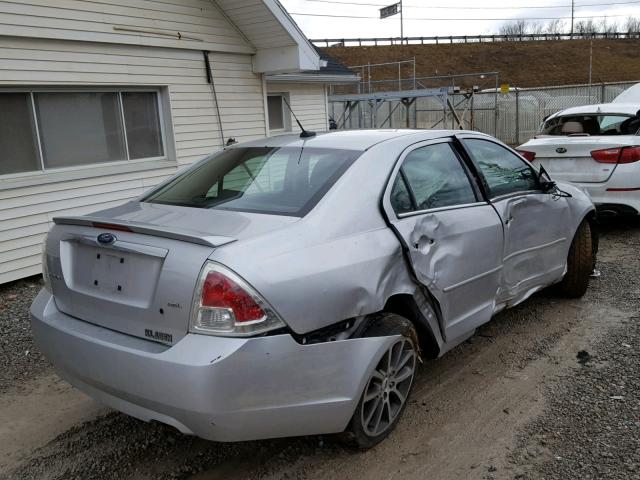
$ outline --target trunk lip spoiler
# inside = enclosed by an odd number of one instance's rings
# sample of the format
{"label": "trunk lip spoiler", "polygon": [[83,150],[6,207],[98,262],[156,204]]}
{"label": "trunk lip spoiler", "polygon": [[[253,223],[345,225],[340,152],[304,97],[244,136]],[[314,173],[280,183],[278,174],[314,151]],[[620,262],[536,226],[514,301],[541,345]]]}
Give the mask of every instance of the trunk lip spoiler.
{"label": "trunk lip spoiler", "polygon": [[236,241],[235,238],[223,236],[211,235],[202,232],[166,227],[155,226],[147,223],[126,221],[112,218],[85,216],[66,216],[62,217],[54,217],[53,222],[58,225],[72,225],[96,228],[93,223],[110,224],[126,227],[135,233],[177,240],[210,247],[219,247]]}

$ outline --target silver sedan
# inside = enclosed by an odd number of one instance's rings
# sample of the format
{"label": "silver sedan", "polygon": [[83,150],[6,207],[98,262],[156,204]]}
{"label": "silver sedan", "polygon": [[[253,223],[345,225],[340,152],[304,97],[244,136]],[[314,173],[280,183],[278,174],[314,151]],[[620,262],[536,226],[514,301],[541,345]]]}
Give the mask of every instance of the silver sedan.
{"label": "silver sedan", "polygon": [[43,267],[46,286],[32,305],[32,327],[36,341],[62,377],[102,403],[145,421],[155,420],[207,439],[226,441],[345,432],[359,448],[369,448],[387,436],[399,420],[411,392],[418,360],[439,357],[469,337],[498,311],[520,303],[546,286],[567,297],[582,296],[595,263],[594,206],[586,193],[575,185],[554,182],[505,145],[484,134],[456,131],[379,130],[338,132],[307,138],[283,136],[232,146],[199,162],[132,202],[87,216],[57,218],[45,244]]}

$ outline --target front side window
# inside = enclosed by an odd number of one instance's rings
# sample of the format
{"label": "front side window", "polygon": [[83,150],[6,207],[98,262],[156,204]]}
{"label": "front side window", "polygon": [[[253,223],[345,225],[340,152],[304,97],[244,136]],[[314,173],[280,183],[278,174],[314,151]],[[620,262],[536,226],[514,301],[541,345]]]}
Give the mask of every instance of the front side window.
{"label": "front side window", "polygon": [[143,201],[181,206],[297,216],[303,216],[310,211],[361,153],[360,151],[316,148],[272,147],[248,147],[229,149],[212,156],[176,177],[169,183],[150,193]]}
{"label": "front side window", "polygon": [[409,153],[406,157],[392,189],[391,196],[391,203],[396,213],[405,213],[411,210],[423,210],[467,204],[476,202],[476,196],[463,166],[449,143],[440,143],[419,148]]}
{"label": "front side window", "polygon": [[578,115],[568,115],[556,117],[548,120],[543,124],[540,133],[541,135],[560,136],[578,135],[579,136],[622,135],[635,134],[635,132],[629,132],[626,126],[629,122],[624,122],[632,117],[630,115],[620,114],[582,114]]}
{"label": "front side window", "polygon": [[518,156],[500,145],[489,141],[478,139],[466,139],[465,145],[481,171],[486,181],[491,198],[519,192],[535,190],[539,188],[537,177],[531,166]]}
{"label": "front side window", "polygon": [[9,114],[0,116],[0,175],[7,174],[104,163],[109,162],[165,157],[163,132],[157,91],[33,91],[29,92],[0,92],[0,111]]}

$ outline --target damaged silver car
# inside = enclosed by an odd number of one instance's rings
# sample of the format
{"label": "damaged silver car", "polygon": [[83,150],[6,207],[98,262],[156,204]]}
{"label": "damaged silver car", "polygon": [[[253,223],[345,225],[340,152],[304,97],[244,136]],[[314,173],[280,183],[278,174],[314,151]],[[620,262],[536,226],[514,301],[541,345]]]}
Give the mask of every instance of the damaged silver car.
{"label": "damaged silver car", "polygon": [[500,310],[518,304],[546,286],[570,298],[584,295],[595,260],[594,207],[585,191],[568,183],[555,183],[512,150],[489,136],[473,132],[389,130],[385,131],[343,131],[313,137],[283,136],[232,146],[191,166],[135,201],[87,216],[56,218],[45,245],[43,268],[46,285],[32,305],[32,326],[36,342],[64,379],[104,404],[145,421],[158,421],[207,439],[225,441],[346,432],[360,448],[371,447],[387,436],[397,423],[410,396],[419,358],[437,358],[463,341]]}

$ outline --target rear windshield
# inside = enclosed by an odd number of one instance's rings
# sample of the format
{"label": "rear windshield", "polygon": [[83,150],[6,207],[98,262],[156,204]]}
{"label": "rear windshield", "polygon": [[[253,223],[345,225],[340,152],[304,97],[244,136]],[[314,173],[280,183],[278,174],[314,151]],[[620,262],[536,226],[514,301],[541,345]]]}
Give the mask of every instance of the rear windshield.
{"label": "rear windshield", "polygon": [[587,135],[591,136],[602,135],[625,135],[636,134],[637,128],[632,132],[633,125],[631,125],[631,116],[622,114],[584,114],[582,115],[570,115],[553,118],[544,122],[540,134],[545,135],[567,136],[570,135]]}
{"label": "rear windshield", "polygon": [[251,147],[247,148],[233,148],[214,155],[175,178],[167,184],[150,193],[143,201],[151,203],[158,203],[193,207],[296,216],[303,216],[312,209],[338,179],[362,152],[351,150],[308,148]]}

